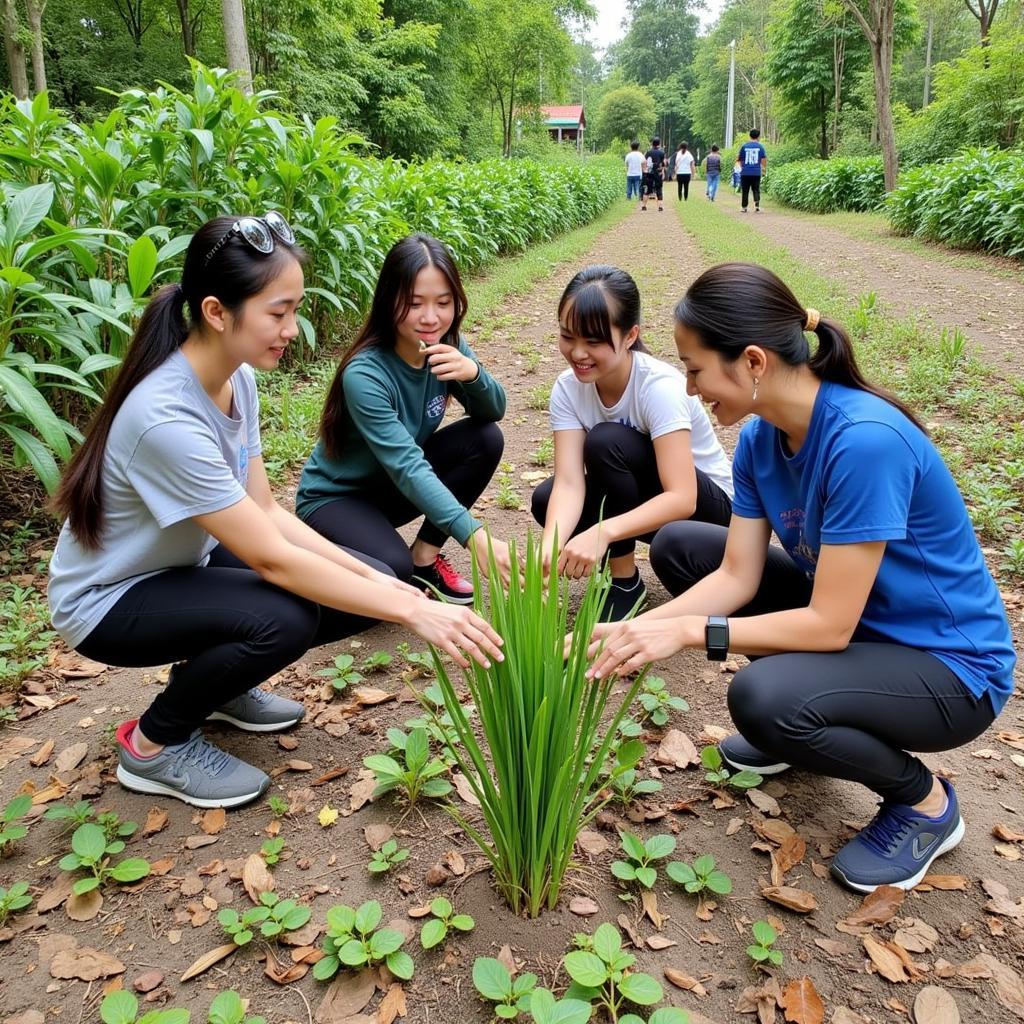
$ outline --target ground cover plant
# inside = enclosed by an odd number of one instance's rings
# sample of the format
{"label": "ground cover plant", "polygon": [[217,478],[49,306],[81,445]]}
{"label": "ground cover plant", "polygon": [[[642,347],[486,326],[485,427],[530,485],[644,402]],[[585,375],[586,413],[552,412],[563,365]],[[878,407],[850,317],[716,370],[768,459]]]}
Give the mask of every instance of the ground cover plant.
{"label": "ground cover plant", "polygon": [[332,907],[327,913],[327,929],[323,949],[325,956],[314,965],[314,976],[319,980],[329,980],[343,967],[358,968],[383,962],[395,977],[405,980],[413,976],[414,966],[412,958],[401,948],[406,938],[395,929],[379,928],[383,913],[381,906],[376,900],[364,902],[358,909],[343,905]]}
{"label": "ground cover plant", "polygon": [[[491,863],[498,889],[513,910],[533,916],[557,904],[578,834],[613,795],[599,795],[600,775],[618,726],[643,682],[642,672],[612,705],[613,680],[590,681],[586,677],[588,643],[610,585],[608,569],[589,576],[574,622],[569,626],[569,581],[545,575],[539,541],[530,535],[521,560],[515,558],[507,592],[498,587],[484,589],[476,577],[476,609],[505,639],[504,658],[485,669],[475,663],[463,675],[479,716],[482,739],[478,740],[446,666],[435,651],[435,671],[458,742],[452,753],[480,804],[488,833],[471,825],[452,804],[451,812]],[[634,745],[621,747],[611,778],[633,766],[643,750]],[[497,567],[491,552],[490,576],[497,579]],[[564,661],[563,650],[569,632],[572,638]]]}
{"label": "ground cover plant", "polygon": [[839,210],[870,211],[881,207],[885,197],[882,162],[881,157],[833,157],[828,160],[809,160],[793,162],[772,170],[766,182],[766,189],[775,197],[793,207],[817,213],[827,213]]}

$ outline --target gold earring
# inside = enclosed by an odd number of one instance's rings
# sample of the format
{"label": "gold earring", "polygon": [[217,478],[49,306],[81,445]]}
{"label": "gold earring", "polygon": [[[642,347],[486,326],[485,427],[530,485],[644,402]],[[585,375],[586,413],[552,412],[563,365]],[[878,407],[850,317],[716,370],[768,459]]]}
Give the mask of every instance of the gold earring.
{"label": "gold earring", "polygon": [[758,391],[759,379],[755,377],[753,379],[753,386],[752,401],[756,401],[758,396]]}

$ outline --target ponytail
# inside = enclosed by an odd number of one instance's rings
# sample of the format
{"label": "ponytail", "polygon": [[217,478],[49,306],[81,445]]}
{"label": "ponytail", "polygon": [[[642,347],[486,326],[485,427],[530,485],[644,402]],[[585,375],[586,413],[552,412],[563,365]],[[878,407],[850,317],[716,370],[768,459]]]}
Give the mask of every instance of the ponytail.
{"label": "ponytail", "polygon": [[[738,262],[717,265],[704,272],[690,287],[675,308],[675,320],[696,332],[705,346],[717,352],[728,362],[735,362],[754,338],[759,346],[774,353],[783,363],[794,367],[805,365],[820,379],[871,393],[894,406],[926,434],[925,427],[908,407],[892,393],[867,381],[858,367],[850,337],[838,322],[821,317],[816,310],[804,308],[785,283],[766,267]],[[814,334],[819,342],[813,355],[804,331]]]}
{"label": "ponytail", "polygon": [[[232,231],[235,217],[218,217],[207,222],[195,233],[187,250],[180,284],[166,284],[153,295],[142,314],[119,372],[91,421],[85,439],[69,463],[51,504],[56,514],[67,519],[73,535],[85,548],[99,548],[103,521],[102,472],[108,438],[116,415],[133,389],[180,348],[192,330],[202,322],[202,303],[207,296],[217,296],[223,307],[238,317],[247,298],[261,291],[280,274],[288,260],[306,261],[303,250],[276,237],[274,249],[269,253],[257,252]],[[184,306],[189,308],[189,323],[185,319]]]}

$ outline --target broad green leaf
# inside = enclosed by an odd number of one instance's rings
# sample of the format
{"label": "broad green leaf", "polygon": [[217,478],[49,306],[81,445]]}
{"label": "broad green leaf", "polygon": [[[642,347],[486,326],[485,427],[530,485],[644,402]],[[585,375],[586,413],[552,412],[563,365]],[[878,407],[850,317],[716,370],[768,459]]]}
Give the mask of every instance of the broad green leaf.
{"label": "broad green leaf", "polygon": [[309,920],[311,916],[311,908],[303,906],[296,906],[285,914],[282,920],[282,925],[286,930],[293,931],[303,927]]}
{"label": "broad green leaf", "polygon": [[217,995],[211,1004],[209,1010],[209,1024],[238,1024],[244,1016],[244,1006],[240,996],[232,990],[228,990]]}
{"label": "broad green leaf", "polygon": [[73,886],[73,892],[75,896],[80,896],[99,887],[100,885],[100,878],[93,876],[77,880]]}
{"label": "broad green leaf", "polygon": [[593,949],[595,954],[607,964],[611,964],[621,951],[621,936],[618,930],[612,925],[608,923],[603,923],[596,930],[593,937]]}
{"label": "broad green leaf", "polygon": [[423,784],[421,792],[425,796],[431,798],[438,798],[446,795],[452,791],[452,784],[444,779],[432,779]]}
{"label": "broad green leaf", "polygon": [[340,966],[340,962],[337,956],[329,955],[323,958],[314,964],[313,971],[314,979],[322,981],[327,980],[333,977],[337,972]]}
{"label": "broad green leaf", "polygon": [[24,416],[51,449],[64,460],[70,458],[70,447],[65,431],[56,415],[51,409],[34,384],[8,366],[0,365],[0,396],[5,397],[10,405]]}
{"label": "broad green leaf", "polygon": [[729,781],[730,785],[738,788],[747,789],[755,788],[761,785],[764,780],[760,774],[749,770],[743,770],[730,777]]}
{"label": "broad green leaf", "polygon": [[[183,1008],[170,1008],[172,1009],[150,1011],[137,1020],[137,1024],[189,1024],[190,1016],[190,1011]],[[252,1024],[251,1018],[246,1024]]]}
{"label": "broad green leaf", "polygon": [[447,928],[444,922],[436,918],[432,918],[424,924],[420,934],[422,946],[426,949],[432,948],[443,942],[447,934]]}
{"label": "broad green leaf", "polygon": [[613,861],[610,867],[611,872],[615,877],[625,881],[632,881],[636,879],[636,870],[634,866],[624,861]]}
{"label": "broad green leaf", "polygon": [[710,745],[703,748],[700,753],[700,759],[703,766],[710,771],[717,771],[721,769],[723,763],[722,758],[717,746]]}
{"label": "broad green leaf", "polygon": [[500,1001],[504,999],[512,992],[512,982],[508,970],[497,959],[488,957],[478,957],[474,963],[472,974],[474,984],[480,994],[486,998],[495,1001]]}
{"label": "broad green leaf", "polygon": [[73,852],[86,862],[96,863],[103,857],[106,846],[106,840],[103,830],[98,825],[91,823],[85,823],[77,828],[72,837],[71,843]]}
{"label": "broad green leaf", "polygon": [[356,930],[365,935],[378,927],[382,918],[382,909],[380,903],[375,900],[371,900],[363,903],[356,911],[354,921]]}
{"label": "broad green leaf", "polygon": [[635,860],[641,861],[645,859],[647,854],[646,849],[642,840],[633,834],[628,832],[624,832],[620,834],[622,847],[628,856]]}
{"label": "broad green leaf", "polygon": [[674,1007],[662,1007],[655,1011],[649,1019],[648,1024],[689,1024],[690,1019],[687,1013],[681,1009]]}
{"label": "broad green leaf", "polygon": [[452,917],[449,923],[455,929],[465,932],[472,930],[475,926],[475,921],[471,916],[463,914],[457,914]]}
{"label": "broad green leaf", "polygon": [[370,947],[373,958],[382,958],[400,948],[404,941],[403,935],[396,930],[384,928],[374,933],[370,941]]}
{"label": "broad green leaf", "polygon": [[707,878],[707,887],[713,892],[717,894],[724,895],[731,893],[732,889],[732,884],[730,878],[722,872],[717,870],[712,872]]}
{"label": "broad green leaf", "polygon": [[405,760],[410,771],[418,772],[426,766],[429,756],[429,743],[427,731],[423,729],[413,729],[409,736],[405,750]]}
{"label": "broad green leaf", "polygon": [[714,870],[715,861],[712,855],[704,855],[694,859],[693,868],[698,876],[707,876]]}
{"label": "broad green leaf", "polygon": [[643,886],[649,889],[655,885],[657,878],[657,870],[653,867],[641,867],[636,869],[636,880],[640,882]]}
{"label": "broad green leaf", "polygon": [[144,877],[150,873],[150,865],[148,861],[142,858],[128,858],[118,863],[110,872],[111,876],[116,880],[122,882],[128,882],[135,881]]}
{"label": "broad green leaf", "polygon": [[134,1024],[138,1009],[138,999],[131,993],[120,989],[105,996],[100,1007],[100,1016],[104,1024]]}
{"label": "broad green leaf", "polygon": [[660,859],[670,855],[675,849],[676,845],[676,841],[675,837],[665,834],[661,834],[652,837],[646,841],[645,846],[647,857],[651,859]]}
{"label": "broad green leaf", "polygon": [[571,951],[564,959],[564,965],[567,972],[574,981],[586,987],[600,987],[605,981],[607,977],[607,969],[601,958],[594,954],[584,951]]}
{"label": "broad green leaf", "polygon": [[49,183],[27,187],[20,192],[7,204],[6,229],[5,243],[9,247],[32,232],[44,218],[52,205],[54,196],[54,185]]}
{"label": "broad green leaf", "polygon": [[387,755],[376,754],[363,758],[364,765],[379,776],[392,777],[400,777],[403,773],[401,766],[392,758]]}
{"label": "broad green leaf", "polygon": [[140,298],[147,292],[153,279],[157,264],[158,258],[157,250],[152,238],[148,235],[143,235],[136,239],[129,250],[127,262],[129,281],[133,297]]}
{"label": "broad green leaf", "polygon": [[32,797],[28,794],[23,794],[14,798],[6,805],[0,818],[4,822],[11,821],[24,816],[32,808]]}
{"label": "broad green leaf", "polygon": [[628,768],[636,765],[643,756],[646,751],[646,746],[641,740],[631,740],[620,745],[616,755],[616,759],[620,765]]}
{"label": "broad green leaf", "polygon": [[670,862],[666,867],[666,872],[672,880],[682,885],[696,881],[696,874],[694,870],[690,865],[683,862]]}
{"label": "broad green leaf", "polygon": [[767,946],[772,944],[777,939],[777,934],[774,928],[766,921],[756,921],[752,926],[752,932],[756,940],[762,945]]}
{"label": "broad green leaf", "polygon": [[355,910],[347,906],[335,906],[328,909],[326,917],[328,927],[334,934],[347,934],[353,932],[355,925]]}
{"label": "broad green leaf", "polygon": [[618,990],[628,1000],[639,1005],[651,1005],[659,1001],[664,994],[661,985],[651,976],[641,972],[637,972],[626,976],[618,984]]}
{"label": "broad green leaf", "polygon": [[451,916],[453,912],[453,908],[451,903],[446,897],[439,897],[432,901],[430,907],[431,913],[437,917],[447,918]]}
{"label": "broad green leaf", "polygon": [[338,957],[341,962],[349,966],[360,966],[368,961],[368,955],[363,943],[355,938],[344,943],[337,952]]}
{"label": "broad green leaf", "polygon": [[414,962],[409,954],[400,950],[389,955],[386,959],[386,964],[391,973],[396,977],[402,980],[408,980],[413,976],[414,970]]}
{"label": "broad green leaf", "polygon": [[496,1016],[502,1019],[512,1020],[518,1017],[520,1010],[517,1006],[512,1006],[505,1004],[499,1004],[494,1009]]}

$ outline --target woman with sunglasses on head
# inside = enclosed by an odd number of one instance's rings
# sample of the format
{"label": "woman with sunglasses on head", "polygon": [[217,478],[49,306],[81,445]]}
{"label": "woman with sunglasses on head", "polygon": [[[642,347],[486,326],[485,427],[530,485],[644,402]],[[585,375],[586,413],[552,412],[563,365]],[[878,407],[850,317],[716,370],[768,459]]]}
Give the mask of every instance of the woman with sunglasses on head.
{"label": "woman with sunglasses on head", "polygon": [[71,648],[97,661],[120,666],[149,666],[174,662],[167,685],[141,717],[120,726],[118,779],[130,790],[175,797],[197,807],[236,806],[259,796],[269,785],[267,774],[207,742],[199,728],[209,719],[225,721],[246,731],[267,732],[290,727],[303,718],[303,705],[261,689],[259,685],[313,647],[351,635],[382,619],[404,624],[466,665],[463,651],[481,663],[501,657],[495,632],[469,610],[429,603],[382,565],[335,546],[276,504],[262,462],[254,368],[273,370],[298,332],[297,311],[303,299],[303,253],[282,216],[272,212],[261,218],[215,218],[196,231],[186,253],[181,283],[163,287],[146,306],[123,365],[62,480],[54,505],[66,518],[50,567],[49,599],[54,626]]}
{"label": "woman with sunglasses on head", "polygon": [[[296,511],[310,526],[334,542],[379,558],[399,577],[455,603],[470,604],[474,588],[440,552],[450,536],[468,549],[484,573],[492,549],[502,576],[508,572],[507,544],[491,537],[469,510],[488,485],[502,455],[504,440],[497,423],[504,415],[506,400],[502,387],[484,368],[459,332],[467,302],[457,267],[445,246],[435,238],[417,233],[393,245],[382,265],[368,318],[340,362],[324,406],[319,439],[303,471],[296,498]],[[422,516],[423,521],[410,548],[395,529]],[[467,415],[442,428],[442,420],[453,397]]]}
{"label": "woman with sunglasses on head", "polygon": [[[651,548],[651,565],[675,599],[616,630],[599,627],[593,639],[605,642],[591,673],[626,673],[685,648],[703,648],[716,661],[733,651],[757,658],[730,683],[727,706],[739,732],[719,745],[724,760],[734,768],[774,775],[791,765],[826,776],[858,782],[883,798],[875,819],[834,856],[830,870],[844,885],[865,893],[885,884],[910,889],[920,882],[934,859],[959,844],[965,831],[954,790],[910,751],[942,752],[968,743],[989,727],[1012,693],[1015,655],[1004,609],[953,478],[919,422],[898,399],[864,380],[843,327],[802,306],[779,278],[763,267],[733,262],[709,269],[694,282],[675,309],[677,349],[687,371],[690,394],[701,395],[724,426],[754,414],[741,433],[734,460],[734,514],[728,529],[692,522],[671,524],[658,533]],[[812,355],[805,333],[815,334],[818,348]],[[773,530],[783,548],[769,545]]]}

